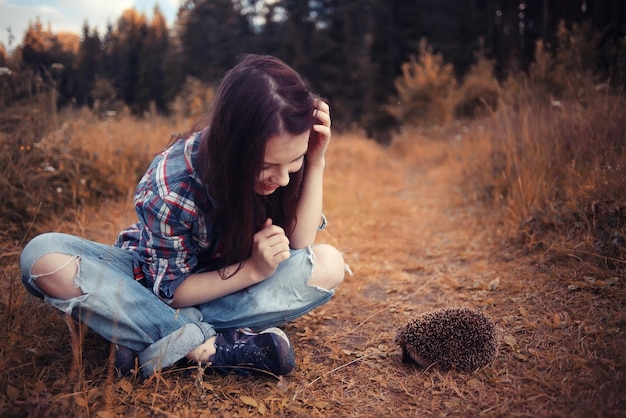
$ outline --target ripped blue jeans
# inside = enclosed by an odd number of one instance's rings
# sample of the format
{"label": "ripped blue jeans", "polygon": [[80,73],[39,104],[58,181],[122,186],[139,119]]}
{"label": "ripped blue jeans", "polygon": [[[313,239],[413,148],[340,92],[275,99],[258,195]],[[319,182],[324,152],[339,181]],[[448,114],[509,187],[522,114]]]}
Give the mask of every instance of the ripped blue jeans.
{"label": "ripped blue jeans", "polygon": [[[299,317],[331,299],[333,292],[307,284],[315,264],[312,249],[293,250],[289,259],[280,264],[273,276],[258,284],[210,302],[190,308],[175,309],[166,304],[133,278],[133,256],[132,251],[90,241],[76,236],[58,233],[47,233],[36,237],[26,245],[21,255],[22,281],[27,290],[50,305],[84,323],[106,339],[137,352],[142,374],[146,377],[163,368],[171,366],[220,330],[247,327],[259,329],[280,325]],[[70,254],[79,267],[74,284],[83,291],[81,296],[64,300],[46,295],[37,284],[38,277],[30,272],[34,263],[43,256],[51,253]]]}

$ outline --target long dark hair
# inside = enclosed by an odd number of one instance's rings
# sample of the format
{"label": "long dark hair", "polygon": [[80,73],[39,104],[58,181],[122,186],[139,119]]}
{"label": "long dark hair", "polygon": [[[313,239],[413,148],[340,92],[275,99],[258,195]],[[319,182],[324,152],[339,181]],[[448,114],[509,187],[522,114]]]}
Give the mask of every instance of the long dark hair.
{"label": "long dark hair", "polygon": [[[304,165],[299,171],[291,174],[289,184],[266,196],[261,196],[254,192],[254,185],[262,169],[266,144],[270,137],[286,133],[298,135],[310,130],[314,122],[313,113],[316,98],[302,77],[285,63],[275,57],[258,55],[246,55],[225,76],[218,88],[207,128],[202,135],[197,170],[210,195],[218,203],[212,219],[220,236],[221,267],[239,263],[238,271],[251,254],[253,237],[268,217],[284,228],[294,228],[296,221],[296,210],[303,174]],[[235,273],[220,271],[223,279]]]}

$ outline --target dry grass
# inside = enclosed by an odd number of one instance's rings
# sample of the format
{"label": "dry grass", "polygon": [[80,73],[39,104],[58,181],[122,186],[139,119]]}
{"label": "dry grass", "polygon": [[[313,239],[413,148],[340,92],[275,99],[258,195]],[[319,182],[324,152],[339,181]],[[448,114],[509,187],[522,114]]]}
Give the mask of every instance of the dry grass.
{"label": "dry grass", "polygon": [[[66,112],[59,115],[54,112],[45,111],[36,104],[29,108],[12,109],[0,117],[0,161],[4,162],[0,167],[0,191],[5,203],[0,209],[0,219],[6,226],[0,233],[1,238],[16,242],[21,239],[28,238],[41,227],[61,219],[73,219],[84,205],[99,205],[102,199],[114,199],[125,198],[132,193],[137,182],[154,155],[160,151],[171,135],[178,132],[171,122],[162,118],[150,117],[139,120],[128,116],[100,119],[87,110]],[[54,121],[48,113],[55,114]],[[185,121],[181,120],[178,125],[182,125]]]}
{"label": "dry grass", "polygon": [[596,274],[625,276],[626,272],[626,126],[623,116],[624,96],[598,92],[585,94],[585,101],[565,101],[551,104],[545,100],[535,99],[526,103],[516,111],[500,111],[488,120],[470,124],[465,135],[471,144],[463,153],[468,169],[467,175],[479,199],[485,201],[492,210],[502,236],[523,244],[532,249],[545,251],[546,255],[553,258],[566,258],[571,263],[578,259],[594,263],[597,268]]}
{"label": "dry grass", "polygon": [[[116,380],[110,367],[108,343],[64,318],[30,296],[21,287],[17,265],[19,246],[9,245],[2,252],[0,315],[2,326],[0,336],[0,416],[174,416],[178,417],[309,416],[377,417],[382,416],[543,416],[618,417],[626,410],[624,350],[625,295],[623,277],[603,279],[584,274],[585,264],[551,264],[540,253],[515,250],[494,233],[494,217],[476,202],[464,185],[468,158],[485,145],[480,141],[453,141],[455,132],[445,131],[437,142],[410,132],[386,150],[356,134],[335,137],[328,159],[325,202],[330,227],[318,237],[341,248],[353,270],[330,303],[283,327],[293,342],[297,360],[296,372],[285,378],[220,376],[200,370],[168,370],[144,380],[137,376]],[[494,364],[472,373],[425,371],[401,363],[399,348],[392,343],[397,329],[416,314],[447,306],[466,306],[481,310],[495,320],[503,338]],[[71,217],[36,226],[38,230],[53,229],[77,234],[103,242],[112,242],[116,233],[134,219],[129,198],[123,197],[77,208]],[[159,148],[169,135],[155,134],[143,127],[124,136],[130,145],[139,137]]]}

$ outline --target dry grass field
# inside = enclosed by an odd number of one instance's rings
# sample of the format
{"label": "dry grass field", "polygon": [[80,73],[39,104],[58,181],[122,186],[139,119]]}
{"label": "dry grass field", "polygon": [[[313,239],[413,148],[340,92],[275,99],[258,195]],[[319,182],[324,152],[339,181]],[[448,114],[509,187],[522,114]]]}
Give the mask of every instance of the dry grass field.
{"label": "dry grass field", "polygon": [[[626,410],[626,321],[624,276],[596,275],[574,254],[556,263],[546,252],[513,245],[498,232],[496,215],[477,201],[467,182],[472,179],[466,163],[473,144],[450,133],[434,140],[410,132],[385,149],[357,134],[336,135],[329,151],[325,190],[325,209],[330,225],[317,238],[341,248],[354,273],[343,284],[330,303],[283,327],[295,347],[297,368],[286,378],[221,376],[199,368],[166,370],[146,380],[137,375],[119,379],[113,373],[107,342],[28,296],[21,286],[17,264],[21,242],[10,241],[0,255],[0,319],[0,416],[46,417],[238,417],[261,416],[310,417],[417,417],[436,416],[469,417],[620,417]],[[443,372],[433,368],[425,370],[401,363],[400,351],[393,341],[397,330],[414,315],[447,306],[465,306],[480,310],[492,318],[500,331],[499,352],[491,365],[471,373]],[[69,216],[31,225],[36,231],[53,230],[69,232],[102,242],[111,242],[119,230],[135,219],[128,196],[101,199],[96,203],[68,208]],[[149,134],[150,139],[164,145],[168,136]]]}

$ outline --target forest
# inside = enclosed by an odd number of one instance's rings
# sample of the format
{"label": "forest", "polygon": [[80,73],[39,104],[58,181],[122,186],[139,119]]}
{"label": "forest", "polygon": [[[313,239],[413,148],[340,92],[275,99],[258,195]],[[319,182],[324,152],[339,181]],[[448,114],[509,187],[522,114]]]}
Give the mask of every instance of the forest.
{"label": "forest", "polygon": [[102,33],[91,28],[87,17],[81,34],[55,33],[54,28],[35,18],[25,34],[11,34],[12,45],[0,46],[1,87],[0,107],[6,108],[20,103],[43,91],[55,91],[56,106],[86,106],[99,112],[114,111],[125,105],[136,116],[151,110],[170,115],[176,96],[199,85],[214,86],[242,53],[262,53],[278,56],[304,74],[318,93],[333,104],[335,127],[345,129],[359,125],[371,137],[382,143],[388,143],[392,132],[400,122],[388,108],[389,103],[398,103],[395,81],[401,74],[402,65],[420,54],[420,43],[424,41],[453,68],[455,80],[462,81],[479,54],[494,62],[493,76],[500,81],[513,73],[527,71],[533,59],[537,40],[541,39],[548,50],[555,51],[559,26],[585,25],[587,36],[594,39],[591,49],[582,55],[586,68],[618,84],[624,80],[624,74],[612,74],[620,57],[616,52],[624,35],[626,8],[621,0],[471,0],[460,2],[452,0],[281,0],[270,2],[259,0],[189,0],[182,2],[174,26],[169,28],[157,5],[149,17],[130,8]]}

